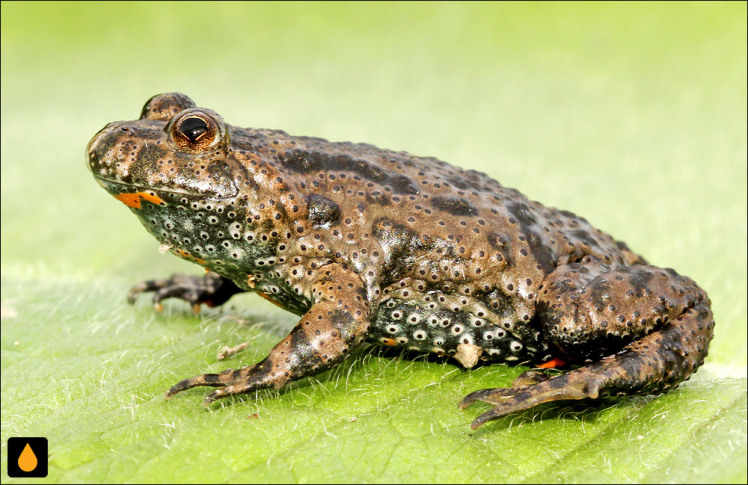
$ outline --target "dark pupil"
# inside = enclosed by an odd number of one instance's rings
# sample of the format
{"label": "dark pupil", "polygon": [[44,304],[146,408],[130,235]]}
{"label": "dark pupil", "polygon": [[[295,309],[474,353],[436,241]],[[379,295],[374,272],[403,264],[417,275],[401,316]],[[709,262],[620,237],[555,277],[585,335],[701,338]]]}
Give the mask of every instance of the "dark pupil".
{"label": "dark pupil", "polygon": [[205,121],[199,118],[192,117],[185,120],[180,124],[179,129],[191,142],[195,142],[199,137],[207,132],[209,128]]}

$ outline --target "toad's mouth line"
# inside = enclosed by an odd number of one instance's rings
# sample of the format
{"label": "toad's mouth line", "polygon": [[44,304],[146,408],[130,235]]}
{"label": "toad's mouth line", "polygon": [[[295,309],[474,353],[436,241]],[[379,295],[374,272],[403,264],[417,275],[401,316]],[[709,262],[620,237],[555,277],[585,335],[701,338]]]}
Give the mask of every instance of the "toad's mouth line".
{"label": "toad's mouth line", "polygon": [[184,190],[148,187],[143,185],[134,184],[99,176],[94,174],[94,177],[99,184],[101,186],[110,193],[118,195],[124,193],[129,193],[140,192],[158,194],[166,194],[175,196],[198,197],[208,197],[219,200],[233,198],[236,194],[235,188],[231,193],[220,195],[213,191],[188,191]]}

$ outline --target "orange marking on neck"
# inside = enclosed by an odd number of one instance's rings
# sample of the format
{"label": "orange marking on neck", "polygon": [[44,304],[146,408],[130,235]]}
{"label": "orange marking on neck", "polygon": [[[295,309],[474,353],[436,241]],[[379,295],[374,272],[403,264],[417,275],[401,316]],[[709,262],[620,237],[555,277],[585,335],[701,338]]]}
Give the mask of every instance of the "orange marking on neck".
{"label": "orange marking on neck", "polygon": [[381,340],[384,345],[390,346],[394,346],[398,345],[398,343],[395,339],[387,338],[382,338]]}
{"label": "orange marking on neck", "polygon": [[144,199],[152,203],[160,205],[164,203],[164,201],[156,195],[144,192],[137,192],[133,193],[123,193],[113,196],[122,202],[130,208],[139,209],[141,208],[141,201]]}

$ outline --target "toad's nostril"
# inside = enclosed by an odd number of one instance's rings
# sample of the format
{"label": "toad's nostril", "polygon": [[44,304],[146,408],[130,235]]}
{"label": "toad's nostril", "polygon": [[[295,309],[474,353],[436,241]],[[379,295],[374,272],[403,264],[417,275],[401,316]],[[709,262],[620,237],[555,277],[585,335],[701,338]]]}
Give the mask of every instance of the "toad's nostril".
{"label": "toad's nostril", "polygon": [[98,143],[98,134],[90,141],[86,149],[86,154],[89,167],[90,165],[98,162],[98,156],[96,150]]}
{"label": "toad's nostril", "polygon": [[87,161],[86,166],[90,172],[91,171],[93,174],[93,170],[92,165],[98,163],[98,160],[95,154],[96,153],[89,152]]}

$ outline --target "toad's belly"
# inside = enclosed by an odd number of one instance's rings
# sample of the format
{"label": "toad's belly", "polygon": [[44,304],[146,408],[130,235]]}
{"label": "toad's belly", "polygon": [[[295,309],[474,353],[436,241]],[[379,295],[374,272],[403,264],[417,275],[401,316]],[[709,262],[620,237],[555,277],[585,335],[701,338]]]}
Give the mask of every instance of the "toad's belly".
{"label": "toad's belly", "polygon": [[411,299],[390,298],[380,305],[370,331],[369,340],[382,345],[402,347],[409,350],[431,353],[452,355],[467,367],[472,367],[478,359],[483,360],[518,363],[543,361],[551,358],[547,344],[539,337],[538,332],[528,332],[527,326],[521,327],[512,323],[502,324],[496,321],[495,315],[483,314],[483,319],[474,312],[457,308],[450,308],[437,302],[438,297],[426,301]]}

